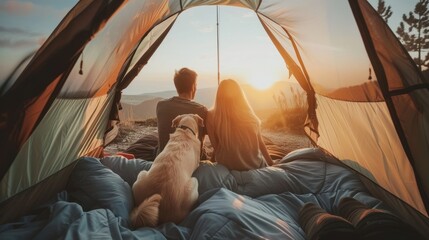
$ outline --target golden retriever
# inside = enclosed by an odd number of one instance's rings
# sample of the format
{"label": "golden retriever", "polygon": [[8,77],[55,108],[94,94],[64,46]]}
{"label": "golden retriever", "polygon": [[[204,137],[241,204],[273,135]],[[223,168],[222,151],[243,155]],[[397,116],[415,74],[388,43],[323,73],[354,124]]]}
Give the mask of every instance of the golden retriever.
{"label": "golden retriever", "polygon": [[198,182],[196,178],[192,177],[194,170],[198,167],[200,159],[201,144],[198,138],[198,130],[199,126],[204,126],[203,119],[196,114],[184,114],[176,117],[172,122],[172,127],[176,128],[175,132],[171,134],[169,141],[162,152],[155,159],[149,171],[141,171],[132,187],[133,194],[136,207],[132,210],[130,218],[132,224],[135,228],[146,226],[153,227],[159,224],[169,222],[180,223],[190,211],[198,198]]}

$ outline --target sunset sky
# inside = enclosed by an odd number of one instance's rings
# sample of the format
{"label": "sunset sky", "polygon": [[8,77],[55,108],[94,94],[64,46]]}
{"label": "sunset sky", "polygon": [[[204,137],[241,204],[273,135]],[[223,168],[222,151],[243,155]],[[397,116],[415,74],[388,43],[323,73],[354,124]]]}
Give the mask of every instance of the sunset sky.
{"label": "sunset sky", "polygon": [[[216,40],[216,6],[207,6],[189,9],[181,14],[169,34],[137,78],[123,93],[128,94],[137,94],[175,89],[172,83],[174,71],[186,66],[198,71],[198,88],[213,87],[217,85]],[[260,24],[255,13],[247,9],[220,6],[220,61],[221,79],[228,78],[233,78],[260,88],[268,87],[273,81],[288,80],[288,72],[282,59]],[[76,1],[66,0],[36,0],[32,1],[0,0],[0,85],[19,60],[30,52],[37,49],[49,35]],[[389,24],[395,31],[403,13],[412,11],[417,0],[386,0],[386,3],[392,7],[393,15],[389,20]],[[262,86],[257,80],[263,77],[266,80]],[[376,6],[378,0],[370,0],[370,3]]]}

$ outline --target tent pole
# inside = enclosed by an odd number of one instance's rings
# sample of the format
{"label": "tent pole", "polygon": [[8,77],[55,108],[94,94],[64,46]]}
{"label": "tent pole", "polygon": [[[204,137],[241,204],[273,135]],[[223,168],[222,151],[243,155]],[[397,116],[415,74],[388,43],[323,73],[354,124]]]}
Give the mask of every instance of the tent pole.
{"label": "tent pole", "polygon": [[219,7],[217,4],[216,9],[216,13],[217,29],[217,76],[218,86],[220,82],[220,69],[219,52]]}

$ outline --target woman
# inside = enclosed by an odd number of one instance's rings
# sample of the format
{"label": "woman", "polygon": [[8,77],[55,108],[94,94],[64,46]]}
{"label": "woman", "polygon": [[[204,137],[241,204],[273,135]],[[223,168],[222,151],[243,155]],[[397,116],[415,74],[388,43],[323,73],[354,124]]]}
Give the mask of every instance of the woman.
{"label": "woman", "polygon": [[244,93],[236,81],[229,79],[220,82],[218,89],[214,106],[207,114],[206,127],[209,138],[214,149],[212,160],[216,161],[231,170],[247,170],[265,167],[265,166],[274,164],[262,139],[260,125],[260,121],[249,104]]}

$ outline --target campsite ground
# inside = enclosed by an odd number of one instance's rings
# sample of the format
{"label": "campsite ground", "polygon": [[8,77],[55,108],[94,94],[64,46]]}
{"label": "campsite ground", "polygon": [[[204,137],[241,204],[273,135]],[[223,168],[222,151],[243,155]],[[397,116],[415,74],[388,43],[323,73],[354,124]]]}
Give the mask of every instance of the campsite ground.
{"label": "campsite ground", "polygon": [[[105,151],[111,154],[123,151],[129,147],[133,143],[143,136],[149,134],[157,134],[157,130],[156,126],[152,123],[145,122],[141,122],[133,123],[127,122],[125,123],[121,123],[119,133],[115,140],[106,147]],[[308,139],[302,132],[283,129],[279,129],[273,130],[274,129],[262,128],[262,134],[287,153],[296,149],[307,147],[309,147],[312,145]]]}

